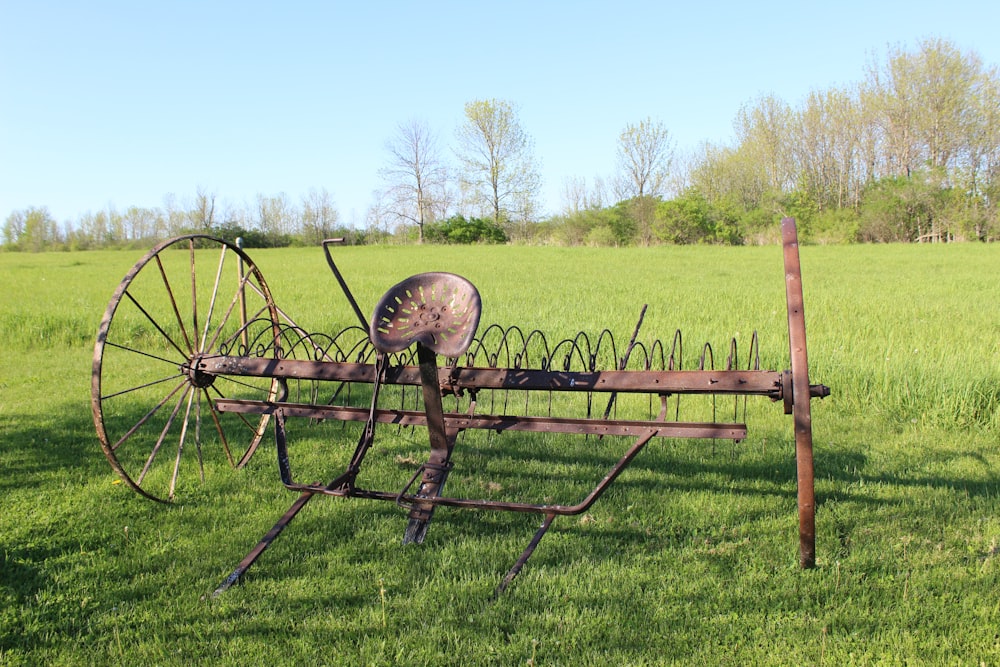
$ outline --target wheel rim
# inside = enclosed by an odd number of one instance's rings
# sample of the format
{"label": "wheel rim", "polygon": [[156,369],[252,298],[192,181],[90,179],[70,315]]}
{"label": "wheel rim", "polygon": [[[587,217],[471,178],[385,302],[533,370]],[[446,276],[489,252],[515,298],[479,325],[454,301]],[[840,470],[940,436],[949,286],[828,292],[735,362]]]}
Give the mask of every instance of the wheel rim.
{"label": "wheel rim", "polygon": [[220,465],[240,468],[249,460],[264,436],[269,417],[254,418],[217,411],[214,401],[219,398],[273,399],[278,390],[277,381],[271,378],[235,378],[209,375],[197,369],[200,359],[215,354],[251,354],[270,357],[278,353],[277,308],[258,268],[241,249],[225,241],[202,235],[189,235],[160,243],[134,265],[117,288],[102,319],[95,346],[92,373],[92,409],[97,432],[104,454],[122,480],[141,495],[162,502],[171,501],[180,483],[192,474],[204,480],[206,471]]}

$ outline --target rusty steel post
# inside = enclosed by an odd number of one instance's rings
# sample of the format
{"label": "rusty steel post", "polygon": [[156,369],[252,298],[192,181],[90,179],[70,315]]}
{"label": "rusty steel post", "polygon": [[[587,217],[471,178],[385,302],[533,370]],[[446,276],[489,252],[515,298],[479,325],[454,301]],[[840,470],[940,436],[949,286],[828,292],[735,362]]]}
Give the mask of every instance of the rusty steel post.
{"label": "rusty steel post", "polygon": [[781,225],[782,231],[787,304],[792,388],[792,409],[794,426],[797,472],[797,495],[799,515],[800,553],[800,568],[811,568],[815,566],[815,506],[813,449],[810,406],[811,391],[809,383],[801,270],[796,227],[794,219],[784,218]]}

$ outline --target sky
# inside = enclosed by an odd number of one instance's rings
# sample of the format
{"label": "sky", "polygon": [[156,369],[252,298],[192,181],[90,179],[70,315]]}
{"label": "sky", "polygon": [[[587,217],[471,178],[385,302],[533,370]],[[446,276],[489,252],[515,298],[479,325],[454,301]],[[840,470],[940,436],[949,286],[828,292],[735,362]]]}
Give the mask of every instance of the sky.
{"label": "sky", "polygon": [[589,186],[614,174],[617,138],[625,126],[649,118],[667,127],[679,154],[695,151],[701,143],[730,144],[739,107],[770,94],[797,108],[809,93],[859,83],[871,63],[884,63],[890,48],[913,50],[925,39],[946,39],[964,53],[977,53],[987,67],[1000,65],[1000,3],[989,0],[867,0],[763,2],[575,1],[380,1],[266,2],[218,0],[53,2],[0,0],[0,220],[27,207],[46,207],[59,223],[107,208],[163,207],[168,195],[183,204],[200,190],[213,193],[224,208],[252,204],[258,195],[285,195],[296,204],[312,189],[329,191],[344,224],[362,227],[375,190],[384,185],[377,172],[389,163],[386,145],[402,123],[420,120],[436,133],[442,146],[452,146],[467,101],[491,98],[510,101],[531,140],[543,183],[541,203],[547,214],[561,211],[567,181],[583,178]]}

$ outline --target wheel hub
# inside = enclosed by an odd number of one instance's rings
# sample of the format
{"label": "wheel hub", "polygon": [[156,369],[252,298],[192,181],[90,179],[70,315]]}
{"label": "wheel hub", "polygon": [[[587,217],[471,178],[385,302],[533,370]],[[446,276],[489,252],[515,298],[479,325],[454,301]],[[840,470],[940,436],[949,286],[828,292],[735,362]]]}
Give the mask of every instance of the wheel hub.
{"label": "wheel hub", "polygon": [[201,356],[192,358],[186,365],[181,367],[182,371],[186,374],[191,384],[198,388],[204,389],[210,387],[214,382],[216,376],[201,370],[202,364]]}

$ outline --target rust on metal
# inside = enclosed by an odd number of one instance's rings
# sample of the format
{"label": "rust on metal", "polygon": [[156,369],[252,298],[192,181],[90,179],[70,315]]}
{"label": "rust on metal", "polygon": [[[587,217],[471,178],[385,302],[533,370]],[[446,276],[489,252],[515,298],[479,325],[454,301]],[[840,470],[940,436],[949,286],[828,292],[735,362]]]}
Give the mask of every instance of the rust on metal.
{"label": "rust on metal", "polygon": [[795,223],[792,218],[784,218],[782,224],[783,254],[784,258],[792,389],[792,402],[796,455],[800,544],[800,567],[811,568],[815,566],[815,512],[813,448],[811,422],[810,397],[803,296],[800,261]]}
{"label": "rust on metal", "polygon": [[[674,438],[744,441],[749,431],[737,408],[752,395],[780,403],[794,421],[800,566],[815,566],[815,499],[810,401],[830,395],[827,386],[809,383],[801,268],[794,219],[782,221],[789,350],[788,370],[762,370],[756,331],[742,365],[736,340],[731,341],[725,362],[717,369],[712,346],[704,344],[694,368],[685,368],[680,330],[667,339],[642,340],[639,335],[648,307],[644,305],[627,344],[619,350],[611,331],[551,341],[544,333],[494,325],[479,328],[483,303],[476,287],[460,275],[438,272],[418,274],[391,286],[366,319],[329,251],[336,239],[323,242],[325,257],[359,324],[332,334],[309,332],[276,305],[258,268],[240,246],[197,234],[160,243],[132,268],[116,291],[99,328],[92,373],[92,407],[100,443],[114,470],[139,494],[165,502],[172,500],[182,474],[181,453],[193,448],[203,478],[204,440],[218,440],[230,465],[244,466],[268,430],[274,430],[280,482],[298,495],[294,503],[215,591],[216,596],[237,582],[315,495],[394,502],[409,514],[403,543],[422,543],[437,507],[539,514],[544,519],[524,551],[496,587],[500,595],[524,567],[557,516],[576,515],[590,508],[651,441]],[[495,433],[515,432],[629,438],[632,442],[593,489],[575,502],[511,500],[450,496],[444,491],[460,433],[477,430]],[[293,418],[363,423],[350,463],[326,484],[296,480],[288,444],[287,422]],[[377,426],[419,427],[427,433],[427,459],[394,489],[366,488],[363,467],[369,454],[377,449]],[[711,421],[681,421],[680,402],[682,396],[702,396],[713,405]],[[626,396],[648,397],[647,415],[640,416],[619,408]],[[567,407],[553,397],[582,397],[583,414],[557,413]],[[716,400],[736,400],[729,420],[716,417]],[[351,386],[367,386],[367,406],[349,400]],[[332,398],[319,400],[316,386],[333,387]],[[596,396],[605,401],[603,409],[593,406]],[[291,384],[314,389],[290,391]]]}

